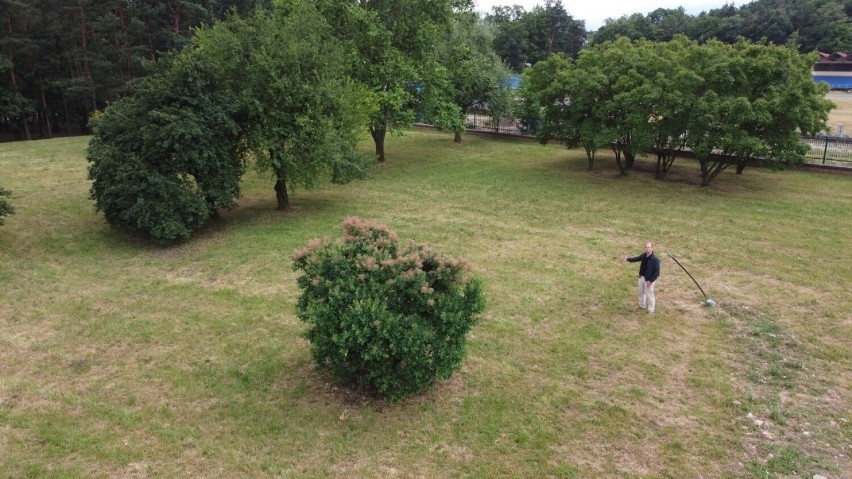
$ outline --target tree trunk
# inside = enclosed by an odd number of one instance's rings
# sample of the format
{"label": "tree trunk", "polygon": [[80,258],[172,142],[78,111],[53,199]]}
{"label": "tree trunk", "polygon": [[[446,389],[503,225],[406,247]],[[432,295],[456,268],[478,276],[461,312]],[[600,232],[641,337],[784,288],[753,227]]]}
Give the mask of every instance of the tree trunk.
{"label": "tree trunk", "polygon": [[725,163],[720,160],[715,161],[706,160],[701,162],[702,179],[701,184],[702,187],[709,186],[712,180],[716,177],[723,171],[728,168],[729,164]]}
{"label": "tree trunk", "polygon": [[279,178],[276,181],[274,189],[275,189],[278,206],[278,211],[284,211],[289,210],[290,207],[286,181]]}
{"label": "tree trunk", "polygon": [[[94,77],[89,64],[88,53],[88,48],[89,44],[87,36],[86,11],[83,1],[78,0],[78,11],[80,16],[81,22],[80,26],[81,30],[81,42],[83,53],[82,61],[84,77],[92,83],[91,95],[92,107],[91,111],[93,112],[97,110],[97,91]],[[85,128],[84,129],[84,133],[86,133]]]}
{"label": "tree trunk", "polygon": [[701,162],[701,181],[700,185],[703,187],[709,186],[712,179],[710,173],[711,167],[709,161]]}
{"label": "tree trunk", "polygon": [[622,161],[622,151],[620,147],[613,144],[612,149],[615,155],[616,162],[621,175],[626,175],[626,168]]}
{"label": "tree trunk", "polygon": [[39,134],[40,138],[44,139],[45,137],[44,118],[43,112],[39,111],[36,114],[36,125],[38,126]]}
{"label": "tree trunk", "polygon": [[178,5],[173,5],[172,2],[167,2],[168,8],[172,16],[172,29],[174,34],[180,34],[180,19],[182,12],[182,8]]}
{"label": "tree trunk", "polygon": [[459,143],[462,141],[461,132],[459,131],[455,131],[454,134],[454,141],[455,143]]}
{"label": "tree trunk", "polygon": [[385,126],[380,128],[371,128],[370,133],[374,140],[377,158],[379,163],[385,163],[385,156],[384,143],[386,134],[386,130]]}
{"label": "tree trunk", "polygon": [[588,170],[593,170],[594,163],[595,151],[588,144],[584,144],[584,148],[587,155],[588,163]]}
{"label": "tree trunk", "polygon": [[676,158],[676,153],[671,150],[660,150],[657,154],[658,158],[656,167],[655,176],[656,179],[664,179],[665,176],[670,169],[673,163]]}
{"label": "tree trunk", "polygon": [[44,111],[44,115],[46,119],[47,127],[47,137],[52,139],[53,135],[51,121],[52,116],[49,109],[46,99],[44,83],[43,79],[40,79],[40,89],[42,104]]}
{"label": "tree trunk", "polygon": [[69,135],[72,130],[68,108],[67,102],[67,98],[64,91],[62,93],[63,106],[65,119],[65,129],[64,134]]}
{"label": "tree trunk", "polygon": [[29,127],[29,123],[27,118],[26,115],[25,115],[20,118],[20,123],[25,133],[25,139],[28,141],[32,140],[32,139]]}
{"label": "tree trunk", "polygon": [[[16,94],[16,102],[20,108],[19,111],[23,111],[22,102],[23,95],[20,92],[17,82],[14,64],[14,51],[12,45],[10,44],[8,53],[8,57],[10,66],[9,70],[13,89]],[[28,123],[26,117],[26,113],[21,115],[20,122],[22,125],[26,136],[26,140],[31,140],[31,137]],[[7,11],[8,31],[11,35],[13,31],[12,16]]]}

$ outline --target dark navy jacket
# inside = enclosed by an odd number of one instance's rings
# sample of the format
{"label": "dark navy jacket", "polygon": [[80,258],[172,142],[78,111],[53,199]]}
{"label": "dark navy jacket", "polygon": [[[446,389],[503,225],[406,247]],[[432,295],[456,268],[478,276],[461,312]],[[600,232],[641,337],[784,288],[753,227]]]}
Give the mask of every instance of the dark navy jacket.
{"label": "dark navy jacket", "polygon": [[641,261],[639,275],[644,277],[646,281],[652,282],[656,280],[660,273],[660,263],[656,255],[652,253],[651,256],[646,256],[643,252],[641,255],[629,258],[626,261],[633,262]]}

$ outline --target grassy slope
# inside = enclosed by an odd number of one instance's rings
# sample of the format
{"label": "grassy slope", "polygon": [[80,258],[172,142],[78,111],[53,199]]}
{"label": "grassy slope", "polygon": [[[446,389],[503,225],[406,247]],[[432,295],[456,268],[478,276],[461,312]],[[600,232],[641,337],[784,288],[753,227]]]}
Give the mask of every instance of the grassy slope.
{"label": "grassy slope", "polygon": [[[834,475],[850,468],[850,344],[852,193],[849,176],[747,170],[742,177],[724,172],[710,188],[697,188],[697,165],[678,159],[669,181],[653,181],[650,162],[639,162],[639,172],[618,178],[611,158],[602,154],[597,171],[587,172],[581,153],[527,143],[467,138],[458,146],[447,136],[415,131],[388,141],[388,164],[378,167],[366,181],[294,194],[294,212],[276,213],[271,181],[249,176],[240,206],[181,246],[161,248],[109,228],[87,198],[83,138],[0,145],[1,184],[13,191],[16,212],[0,230],[0,440],[0,476],[37,477],[718,477],[811,471]],[[316,236],[337,236],[346,214],[384,221],[401,234],[475,263],[486,284],[489,310],[470,338],[470,355],[459,374],[427,394],[390,406],[333,387],[313,367],[294,312],[296,291],[290,252]],[[655,240],[659,255],[674,251],[721,307],[708,311],[690,279],[666,258],[658,291],[658,313],[652,318],[634,308],[635,265],[617,261],[622,253],[638,254],[647,239]]]}

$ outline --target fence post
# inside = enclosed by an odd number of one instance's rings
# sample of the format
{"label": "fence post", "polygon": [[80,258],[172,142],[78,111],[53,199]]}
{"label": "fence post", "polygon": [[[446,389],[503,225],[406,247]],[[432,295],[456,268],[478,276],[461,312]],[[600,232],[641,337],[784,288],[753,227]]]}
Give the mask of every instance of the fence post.
{"label": "fence post", "polygon": [[828,137],[826,137],[825,142],[824,152],[822,162],[822,164],[825,164],[826,159],[827,155],[827,151],[829,143],[829,141]]}

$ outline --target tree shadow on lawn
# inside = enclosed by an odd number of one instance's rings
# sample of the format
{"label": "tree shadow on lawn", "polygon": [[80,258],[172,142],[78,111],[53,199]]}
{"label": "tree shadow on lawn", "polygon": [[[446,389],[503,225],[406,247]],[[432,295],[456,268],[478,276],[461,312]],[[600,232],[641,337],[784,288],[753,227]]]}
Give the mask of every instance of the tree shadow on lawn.
{"label": "tree shadow on lawn", "polygon": [[99,232],[104,244],[111,249],[126,249],[127,247],[148,252],[155,258],[168,259],[176,259],[194,254],[210,245],[223,241],[232,229],[243,229],[253,227],[267,228],[276,225],[289,230],[300,230],[306,222],[327,221],[329,211],[340,210],[340,217],[334,220],[338,223],[345,215],[358,213],[351,211],[347,212],[347,207],[352,204],[349,195],[332,192],[321,193],[322,196],[309,192],[291,199],[291,209],[282,211],[276,209],[275,197],[250,197],[242,200],[237,207],[231,210],[221,210],[218,216],[210,218],[187,239],[170,244],[159,243],[144,232],[110,226],[105,223],[103,229]]}
{"label": "tree shadow on lawn", "polygon": [[[231,227],[264,226],[286,223],[290,226],[296,226],[305,221],[337,209],[344,210],[346,206],[351,204],[351,197],[332,194],[321,197],[308,193],[309,196],[305,195],[291,199],[290,210],[280,210],[276,208],[275,198],[251,198],[240,202],[239,206],[231,210],[220,212],[219,218],[213,218],[196,232],[203,234],[209,231],[220,231]],[[339,196],[330,198],[326,196]]]}
{"label": "tree shadow on lawn", "polygon": [[[701,173],[699,164],[696,160],[685,158],[677,158],[662,181],[696,189],[731,194],[742,194],[767,193],[778,190],[782,171],[773,171],[767,168],[751,166],[746,168],[743,174],[736,175],[733,168],[727,169],[707,187],[700,187]],[[576,174],[585,174],[604,180],[611,180],[637,178],[648,182],[655,181],[656,158],[648,155],[637,157],[632,168],[628,169],[624,176],[620,173],[613,155],[599,152],[595,159],[593,170],[588,170],[588,161],[583,150],[568,150],[568,159],[561,154],[553,160],[534,165],[536,169],[544,169],[551,177],[555,173],[567,178]],[[792,174],[798,172],[789,172],[785,174]]]}

